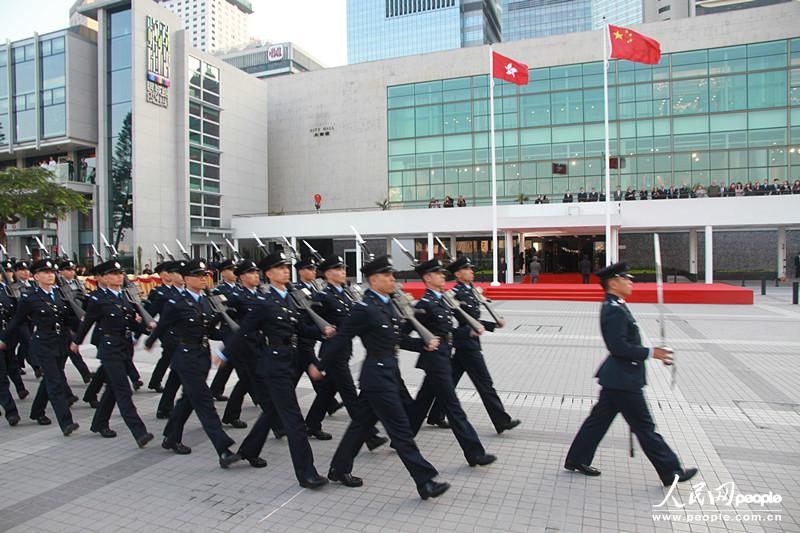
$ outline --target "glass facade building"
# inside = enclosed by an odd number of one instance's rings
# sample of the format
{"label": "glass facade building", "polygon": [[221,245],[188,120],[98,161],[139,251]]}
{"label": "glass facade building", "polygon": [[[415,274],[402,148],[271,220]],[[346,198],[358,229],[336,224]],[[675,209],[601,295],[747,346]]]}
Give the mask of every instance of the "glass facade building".
{"label": "glass facade building", "polygon": [[220,224],[220,113],[220,73],[219,68],[204,62],[197,58],[189,56],[189,149],[190,161],[189,165],[190,195],[190,224],[192,228],[208,227],[219,228]]}
{"label": "glass facade building", "polygon": [[510,41],[542,37],[567,33],[587,31],[600,28],[607,23],[619,25],[631,25],[643,22],[643,5],[642,0],[503,0],[502,11],[502,41]]}
{"label": "glass facade building", "polygon": [[15,144],[66,136],[66,92],[65,37],[63,31],[38,38],[28,39],[0,47],[0,145]]}
{"label": "glass facade building", "polygon": [[108,200],[108,224],[111,241],[122,255],[132,258],[133,206],[132,163],[132,136],[133,130],[132,107],[132,24],[130,8],[109,13],[109,29],[107,33],[107,67],[108,107],[106,115],[109,153]]}
{"label": "glass facade building", "polygon": [[[648,188],[674,185],[743,182],[768,179],[800,180],[800,38],[667,54],[654,66],[622,61],[609,62],[610,157],[618,157],[618,168],[612,170],[611,187]],[[529,85],[521,87],[498,80],[495,89],[495,113],[498,202],[514,203],[520,195],[546,195],[557,202],[565,192],[603,188],[604,115],[602,61],[531,69]],[[388,199],[396,207],[421,207],[434,198],[463,195],[471,206],[491,203],[488,82],[487,75],[388,86]]]}
{"label": "glass facade building", "polygon": [[370,0],[347,0],[348,64],[440,51],[500,41],[499,0],[388,0],[381,2]]}

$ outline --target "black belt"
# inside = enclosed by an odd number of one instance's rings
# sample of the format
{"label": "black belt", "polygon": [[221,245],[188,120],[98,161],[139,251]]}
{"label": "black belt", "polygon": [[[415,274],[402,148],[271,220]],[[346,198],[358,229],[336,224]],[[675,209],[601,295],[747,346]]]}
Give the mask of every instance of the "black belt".
{"label": "black belt", "polygon": [[125,332],[104,332],[100,333],[104,336],[115,337],[127,338],[131,336],[131,332],[128,330],[123,331]]}
{"label": "black belt", "polygon": [[63,333],[67,329],[59,324],[56,324],[52,326],[44,326],[34,325],[34,334],[45,332],[55,333],[59,335]]}
{"label": "black belt", "polygon": [[284,347],[288,346],[293,348],[297,348],[298,335],[292,335],[291,337],[284,339],[269,339],[269,345],[276,347]]}
{"label": "black belt", "polygon": [[181,338],[177,339],[177,343],[183,345],[192,346],[196,346],[209,347],[209,342],[208,337],[203,337],[199,339],[197,338]]}
{"label": "black belt", "polygon": [[368,356],[366,357],[387,357],[392,356],[392,357],[397,355],[397,353],[393,351],[368,351],[366,355]]}

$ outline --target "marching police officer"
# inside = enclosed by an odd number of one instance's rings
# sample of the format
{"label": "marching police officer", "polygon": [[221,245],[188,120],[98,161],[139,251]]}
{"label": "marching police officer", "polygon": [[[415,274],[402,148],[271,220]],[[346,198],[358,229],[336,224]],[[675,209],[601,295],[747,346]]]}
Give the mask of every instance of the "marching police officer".
{"label": "marching police officer", "polygon": [[[68,259],[57,262],[58,271],[66,286],[67,290],[71,290],[82,307],[85,307],[86,294],[85,289],[80,281],[76,276],[75,267],[75,263]],[[70,351],[68,354],[70,360],[78,371],[85,385],[91,382],[93,375],[86,364],[79,352]]]}
{"label": "marching police officer", "polygon": [[[15,335],[7,341],[8,347],[4,350],[0,350],[0,356],[5,360],[1,363],[5,365],[6,376],[14,385],[20,400],[24,399],[30,394],[25,386],[21,376],[22,368],[16,354],[16,349],[19,344],[18,340]],[[2,331],[14,316],[17,304],[17,293],[10,288],[9,283],[13,281],[13,277],[9,280],[4,279],[0,274],[0,331]],[[13,262],[7,259],[3,260],[3,268],[9,277],[13,267]],[[20,330],[23,334],[28,334],[27,328]],[[26,345],[30,340],[26,340]]]}
{"label": "marching police officer", "polygon": [[141,317],[137,315],[134,306],[123,296],[122,287],[124,272],[120,263],[112,259],[95,267],[95,276],[102,277],[107,289],[104,294],[97,293],[89,297],[85,314],[74,336],[70,349],[77,353],[80,345],[92,326],[98,324],[101,329],[101,339],[98,345],[98,357],[101,361],[106,375],[107,385],[92,422],[91,430],[105,438],[115,438],[117,433],[109,428],[109,420],[115,403],[138,445],[141,449],[154,438],[153,434],[148,432],[137,412],[132,400],[132,391],[128,382],[126,362],[131,360],[134,348],[132,333],[145,333],[148,326],[141,323]]}
{"label": "marching police officer", "polygon": [[[161,285],[158,285],[149,291],[147,299],[143,302],[146,309],[151,316],[155,316],[159,315],[165,303],[173,296],[177,295],[173,288],[173,274],[168,271],[169,261],[165,261],[156,265],[154,272],[161,278]],[[148,388],[158,393],[164,392],[161,382],[169,366],[171,352],[167,347],[162,339],[162,352],[160,357],[155,366],[148,384]]]}
{"label": "marching police officer", "polygon": [[[35,355],[30,353],[29,344],[31,329],[30,324],[26,324],[27,334],[22,334],[22,331],[18,336],[17,357],[21,373],[24,373],[24,366],[26,361],[34,370],[36,378],[41,377],[42,373]],[[26,260],[19,260],[14,262],[13,270],[17,285],[22,293],[30,293],[36,291],[36,284],[35,280],[30,279],[31,273],[30,269],[31,263]]]}
{"label": "marching police officer", "polygon": [[[69,406],[69,389],[64,371],[69,343],[70,327],[75,325],[77,321],[69,306],[54,289],[56,266],[51,260],[37,260],[30,266],[39,287],[34,291],[23,294],[18,304],[15,316],[0,335],[0,339],[8,338],[30,324],[34,327],[30,342],[30,353],[40,365],[43,377],[32,406],[31,417],[41,425],[47,425],[51,423],[44,410],[49,399],[52,405],[64,436],[69,436],[80,426],[73,421]],[[7,347],[4,341],[0,340],[0,350]]]}
{"label": "marching police officer", "polygon": [[[241,457],[248,459],[258,458],[267,437],[274,409],[278,414],[288,439],[293,466],[300,486],[308,488],[318,488],[326,484],[327,480],[319,475],[314,465],[313,455],[295,392],[298,336],[320,336],[319,331],[295,305],[289,293],[289,262],[283,252],[272,252],[257,265],[265,273],[269,283],[268,293],[258,296],[258,302],[242,320],[240,330],[232,337],[231,344],[235,344],[245,336],[258,335],[267,337],[267,343],[261,350],[261,359],[256,368],[256,375],[262,379],[254,383],[254,389],[260,389],[260,383],[266,383],[269,397],[262,396],[259,401],[263,411],[238,450]],[[313,364],[307,368],[312,379],[319,379],[323,376]],[[323,334],[330,337],[336,330],[327,327]]]}
{"label": "marching police officer", "polygon": [[151,349],[156,339],[169,327],[174,332],[176,345],[171,362],[171,370],[178,375],[183,389],[183,394],[172,410],[164,430],[163,448],[172,450],[181,455],[191,453],[191,449],[182,443],[183,428],[190,414],[194,410],[204,430],[213,444],[219,456],[219,463],[222,468],[227,468],[241,457],[228,449],[235,443],[224,431],[214,407],[214,400],[206,381],[211,364],[209,338],[220,340],[219,330],[215,327],[221,318],[213,311],[204,293],[207,288],[207,266],[203,259],[192,259],[184,264],[180,272],[186,285],[186,290],[184,294],[168,301],[164,308],[157,326],[145,342],[146,349]]}
{"label": "marching police officer", "polygon": [[441,340],[436,351],[421,351],[416,366],[425,371],[426,376],[410,410],[411,428],[417,433],[435,398],[439,399],[442,410],[446,413],[450,427],[459,443],[470,466],[491,464],[496,460],[496,456],[486,453],[474,428],[467,419],[455,391],[451,361],[453,334],[452,312],[443,299],[445,276],[446,271],[438,259],[432,259],[416,266],[415,270],[425,283],[427,288],[423,296],[416,304],[416,308],[425,312],[418,320]]}
{"label": "marching police officer", "polygon": [[349,487],[363,486],[363,480],[352,475],[353,462],[365,440],[370,436],[377,420],[381,421],[391,440],[391,444],[410,474],[422,499],[439,496],[449,489],[450,484],[434,481],[439,472],[423,457],[414,441],[414,434],[404,406],[403,397],[408,395],[400,375],[397,356],[400,349],[433,353],[439,345],[439,339],[433,339],[427,346],[421,339],[409,337],[410,325],[402,323],[391,302],[391,296],[395,290],[394,267],[390,256],[381,256],[363,265],[362,271],[370,286],[361,302],[353,307],[351,316],[345,321],[335,337],[328,342],[328,349],[321,362],[324,369],[339,354],[346,350],[355,336],[359,336],[366,350],[360,376],[361,391],[356,412],[332,459],[328,478]]}
{"label": "marching police officer", "polygon": [[[176,372],[170,371],[157,407],[156,414],[157,419],[167,419],[174,406],[177,393],[181,386],[180,375]],[[166,272],[172,281],[171,292],[166,292],[170,297],[163,303],[164,307],[171,299],[178,300],[185,296],[185,281],[180,271],[188,264],[185,260],[176,260],[165,263]],[[162,345],[162,358],[166,358],[171,364],[172,355],[177,348],[176,334],[172,327],[165,327],[161,332],[158,337]],[[159,311],[159,314],[163,313],[163,306]]]}
{"label": "marching police officer", "polygon": [[[466,370],[466,372],[471,379],[498,434],[514,428],[521,423],[519,419],[512,419],[506,411],[495,389],[481,349],[480,337],[458,316],[460,326],[456,330],[454,336],[455,351],[452,359],[453,381],[456,386]],[[469,257],[461,256],[446,267],[456,278],[458,282],[453,289],[456,300],[460,302],[462,309],[476,320],[480,320],[481,304],[475,295],[473,286],[474,272]],[[428,416],[428,424],[442,425],[444,414],[438,400],[434,404]],[[480,321],[487,331],[492,331],[497,327],[503,327],[505,322]]]}
{"label": "marching police officer", "polygon": [[683,469],[676,455],[657,432],[642,390],[646,383],[645,360],[650,357],[660,360],[666,365],[672,364],[671,350],[659,347],[648,348],[642,345],[638,326],[624,299],[633,292],[633,281],[626,264],[620,261],[596,272],[606,293],[600,316],[601,330],[609,355],[596,373],[602,387],[598,401],[581,427],[570,448],[564,465],[566,469],[580,472],[588,476],[597,476],[602,473],[591,465],[597,447],[617,414],[621,412],[665,486],[676,481],[682,482],[691,479],[697,472],[696,468]]}
{"label": "marching police officer", "polygon": [[[5,416],[10,426],[15,426],[19,423],[20,419],[17,407],[9,390],[9,381],[10,373],[18,369],[10,368],[10,364],[17,364],[9,355],[9,351],[12,355],[13,353],[10,349],[13,343],[9,343],[9,347],[4,349],[0,350],[0,406],[2,406]],[[9,292],[4,279],[0,279],[0,331],[4,331],[6,327],[13,317],[16,309],[16,302]]]}
{"label": "marching police officer", "polygon": [[[325,386],[319,388],[315,399],[305,419],[309,434],[317,437],[321,434],[331,436],[322,431],[322,421],[338,390],[349,414],[353,418],[357,412],[358,396],[349,366],[349,361],[352,356],[352,343],[336,344],[342,347],[339,353],[330,353],[331,339],[321,342],[320,359],[327,359]],[[320,262],[319,268],[327,283],[325,289],[315,294],[315,300],[321,304],[319,314],[338,329],[351,314],[351,309],[355,303],[345,288],[347,274],[343,258],[339,255]],[[373,427],[366,441],[367,446],[371,451],[389,441],[385,438],[378,435],[377,429]]]}
{"label": "marching police officer", "polygon": [[[240,288],[236,282],[235,265],[231,259],[225,259],[217,264],[217,268],[221,281],[214,289],[214,294],[223,295],[226,299],[230,299],[231,294]],[[218,369],[210,387],[212,394],[217,401],[228,401],[229,398],[224,394],[226,385],[229,379],[231,374],[235,368],[235,364],[226,364]],[[230,333],[228,326],[223,322],[220,328],[223,339],[227,338]],[[242,428],[247,427],[245,423],[237,418],[235,421],[231,421],[232,427]]]}

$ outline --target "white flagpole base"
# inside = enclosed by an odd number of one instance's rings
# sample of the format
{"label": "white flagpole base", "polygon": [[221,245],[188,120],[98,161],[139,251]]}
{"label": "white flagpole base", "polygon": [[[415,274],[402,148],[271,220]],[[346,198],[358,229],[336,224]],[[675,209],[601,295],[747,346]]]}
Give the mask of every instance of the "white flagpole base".
{"label": "white flagpole base", "polygon": [[492,281],[494,282],[491,282],[490,286],[495,287],[501,286],[501,283],[497,281]]}

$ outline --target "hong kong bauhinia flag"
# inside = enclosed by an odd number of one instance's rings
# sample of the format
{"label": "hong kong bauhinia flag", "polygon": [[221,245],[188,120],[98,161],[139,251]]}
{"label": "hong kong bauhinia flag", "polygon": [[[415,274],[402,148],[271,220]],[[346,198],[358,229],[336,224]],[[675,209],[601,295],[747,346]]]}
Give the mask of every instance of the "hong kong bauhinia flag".
{"label": "hong kong bauhinia flag", "polygon": [[529,76],[528,70],[528,66],[518,61],[509,58],[492,51],[492,74],[494,78],[498,78],[519,85],[527,85]]}
{"label": "hong kong bauhinia flag", "polygon": [[609,34],[611,45],[611,58],[622,59],[647,64],[655,64],[659,63],[661,55],[660,46],[659,42],[651,38],[631,30],[625,28],[609,25]]}

